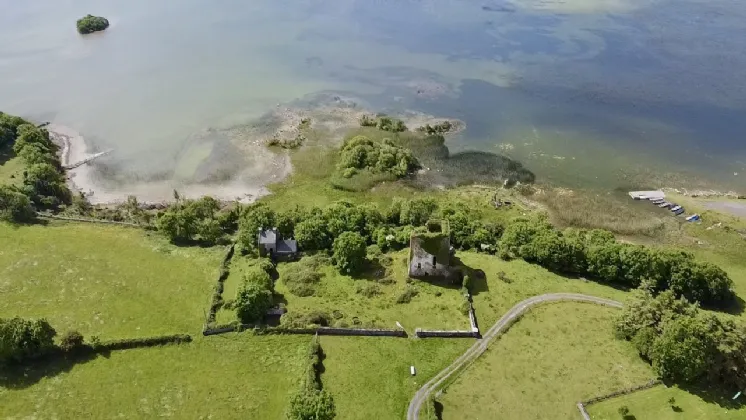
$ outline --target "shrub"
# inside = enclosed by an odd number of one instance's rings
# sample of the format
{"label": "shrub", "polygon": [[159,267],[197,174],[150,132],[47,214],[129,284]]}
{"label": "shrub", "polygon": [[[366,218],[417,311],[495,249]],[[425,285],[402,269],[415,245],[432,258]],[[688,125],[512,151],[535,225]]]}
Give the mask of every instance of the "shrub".
{"label": "shrub", "polygon": [[274,146],[279,147],[285,149],[296,149],[302,146],[307,140],[305,136],[301,134],[297,134],[294,138],[290,139],[285,138],[273,137],[267,141],[267,146]]}
{"label": "shrub", "polygon": [[28,197],[24,194],[13,187],[4,185],[0,187],[0,220],[17,223],[28,222],[34,219],[35,212]]}
{"label": "shrub", "polygon": [[333,245],[333,259],[334,263],[338,268],[341,273],[358,273],[364,266],[366,261],[367,251],[367,247],[364,239],[360,234],[353,232],[344,232],[335,239]]}
{"label": "shrub", "polygon": [[403,304],[410,303],[412,299],[413,298],[418,295],[418,291],[414,288],[409,286],[397,297],[396,302],[398,304]]}
{"label": "shrub", "polygon": [[44,356],[56,348],[53,339],[57,333],[45,319],[33,320],[27,320],[17,317],[9,319],[4,319],[0,318],[0,365],[16,362],[20,363],[28,360]]}
{"label": "shrub", "polygon": [[77,331],[69,331],[62,336],[60,342],[60,347],[63,351],[67,352],[71,352],[76,350],[83,346],[84,342],[84,336]]}
{"label": "shrub", "polygon": [[361,295],[367,298],[372,298],[382,294],[380,287],[376,284],[368,284],[366,285],[358,285],[356,292]]}
{"label": "shrub", "polygon": [[82,18],[77,21],[77,29],[80,34],[87,34],[99,31],[103,31],[109,27],[109,21],[102,17],[98,17],[89,14]]}
{"label": "shrub", "polygon": [[294,312],[287,312],[281,316],[280,322],[283,327],[292,328],[305,328],[317,326],[328,326],[330,323],[332,318],[327,313],[319,311],[313,311],[308,313]]}

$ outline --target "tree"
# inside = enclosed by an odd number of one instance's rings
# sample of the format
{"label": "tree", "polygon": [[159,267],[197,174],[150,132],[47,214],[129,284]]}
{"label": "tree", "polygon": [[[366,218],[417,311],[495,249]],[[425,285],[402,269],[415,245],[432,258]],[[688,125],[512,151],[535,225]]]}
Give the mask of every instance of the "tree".
{"label": "tree", "polygon": [[268,229],[276,227],[276,214],[263,203],[255,203],[245,208],[241,214],[239,220],[239,236],[238,241],[244,249],[249,250],[255,249],[257,245],[257,237],[259,229]]}
{"label": "tree", "polygon": [[423,226],[437,209],[438,207],[437,203],[432,198],[416,198],[401,203],[400,224],[404,225]]}
{"label": "tree", "polygon": [[24,194],[13,187],[4,185],[0,186],[0,220],[4,220],[10,222],[28,222],[34,219],[35,212],[28,197]]}
{"label": "tree", "polygon": [[0,365],[15,362],[19,362],[43,356],[55,348],[53,339],[57,333],[45,319],[31,320],[27,320],[17,317],[9,319],[0,319]]}
{"label": "tree", "polygon": [[47,163],[31,165],[25,173],[24,185],[31,199],[34,203],[43,207],[55,207],[61,204],[67,204],[71,202],[72,198],[72,194],[66,185],[64,176],[58,168],[51,164]]}
{"label": "tree", "polygon": [[156,218],[156,226],[157,230],[166,236],[173,243],[185,242],[191,240],[197,231],[194,215],[190,212],[182,211],[176,208],[170,208]]}
{"label": "tree", "polygon": [[513,221],[506,227],[502,235],[500,243],[501,247],[515,256],[521,256],[521,247],[530,244],[537,232],[552,228],[543,220],[538,220],[518,219]]}
{"label": "tree", "polygon": [[302,249],[315,250],[328,249],[332,243],[332,237],[328,230],[326,221],[320,214],[312,215],[307,219],[302,221],[295,226],[295,237]]}
{"label": "tree", "polygon": [[365,240],[361,235],[355,232],[344,232],[335,239],[333,245],[333,261],[341,273],[357,273],[364,267],[367,255],[367,248]]}
{"label": "tree", "polygon": [[19,126],[30,123],[19,117],[14,116],[0,112],[0,147],[14,142],[17,135],[17,130]]}
{"label": "tree", "polygon": [[238,289],[234,305],[237,317],[242,323],[247,323],[259,321],[263,319],[267,312],[272,306],[272,291],[260,284],[250,281],[245,281],[243,285]]}
{"label": "tree", "polygon": [[652,354],[653,365],[660,377],[669,380],[687,383],[693,383],[704,376],[711,368],[717,353],[717,345],[709,328],[710,322],[706,317],[701,316],[697,317],[681,317],[667,322],[663,331],[653,345]]}
{"label": "tree", "polygon": [[87,34],[99,31],[103,31],[109,27],[109,21],[102,17],[94,16],[89,14],[84,17],[78,20],[77,21],[77,29],[80,34]]}

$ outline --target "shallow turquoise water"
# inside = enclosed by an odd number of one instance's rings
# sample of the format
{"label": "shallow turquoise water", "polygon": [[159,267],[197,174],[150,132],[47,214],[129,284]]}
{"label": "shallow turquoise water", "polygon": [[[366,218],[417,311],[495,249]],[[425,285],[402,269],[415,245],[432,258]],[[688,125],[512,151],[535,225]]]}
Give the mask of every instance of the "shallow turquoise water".
{"label": "shallow turquoise water", "polygon": [[[469,128],[451,141],[451,149],[503,152],[522,160],[542,178],[563,183],[588,183],[615,186],[624,180],[618,173],[631,163],[687,170],[728,185],[746,185],[746,163],[746,42],[741,29],[746,21],[746,3],[733,0],[700,1],[636,0],[545,0],[468,2],[447,0],[214,1],[186,0],[175,2],[66,0],[0,1],[0,109],[74,127],[100,147],[115,147],[117,158],[137,157],[159,174],[196,131],[246,122],[275,106],[320,91],[341,92],[381,110],[413,109],[466,120]],[[113,24],[105,33],[82,37],[75,32],[75,19],[88,13],[106,16]]]}

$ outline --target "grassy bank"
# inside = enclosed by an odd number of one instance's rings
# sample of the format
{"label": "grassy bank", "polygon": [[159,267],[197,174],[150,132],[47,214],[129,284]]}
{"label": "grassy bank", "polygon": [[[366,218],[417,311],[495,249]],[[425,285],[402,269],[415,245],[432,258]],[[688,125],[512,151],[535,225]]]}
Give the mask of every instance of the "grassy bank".
{"label": "grassy bank", "polygon": [[0,270],[2,277],[0,284],[0,317],[46,317],[59,332],[76,329],[86,336],[95,335],[108,339],[179,333],[196,333],[202,325],[210,291],[216,279],[221,253],[220,249],[179,248],[140,230],[108,226],[73,223],[51,223],[50,225],[14,226],[0,223]]}
{"label": "grassy bank", "polygon": [[497,412],[502,419],[578,419],[579,414],[575,405],[579,400],[645,382],[652,377],[651,369],[640,360],[632,346],[613,337],[611,325],[616,310],[587,304],[559,303],[538,307],[527,314],[501,338],[490,346],[489,350],[456,380],[439,400],[443,405],[443,419],[480,418],[493,418]]}

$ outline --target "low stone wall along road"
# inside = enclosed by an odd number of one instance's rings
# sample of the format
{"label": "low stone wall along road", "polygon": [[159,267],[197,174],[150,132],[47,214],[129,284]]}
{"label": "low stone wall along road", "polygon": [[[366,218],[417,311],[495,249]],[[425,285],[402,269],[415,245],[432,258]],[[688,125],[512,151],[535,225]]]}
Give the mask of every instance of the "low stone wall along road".
{"label": "low stone wall along road", "polygon": [[535,306],[545,303],[563,301],[584,302],[603,305],[616,308],[621,308],[622,304],[616,301],[586,295],[569,293],[551,293],[532,297],[520,302],[514,306],[502,317],[470,348],[450,365],[437,374],[429,381],[420,388],[410,402],[407,414],[407,420],[418,420],[420,409],[433,392],[437,391],[445,381],[463,368],[469,365],[485,352],[490,342],[503,333],[522,315]]}

